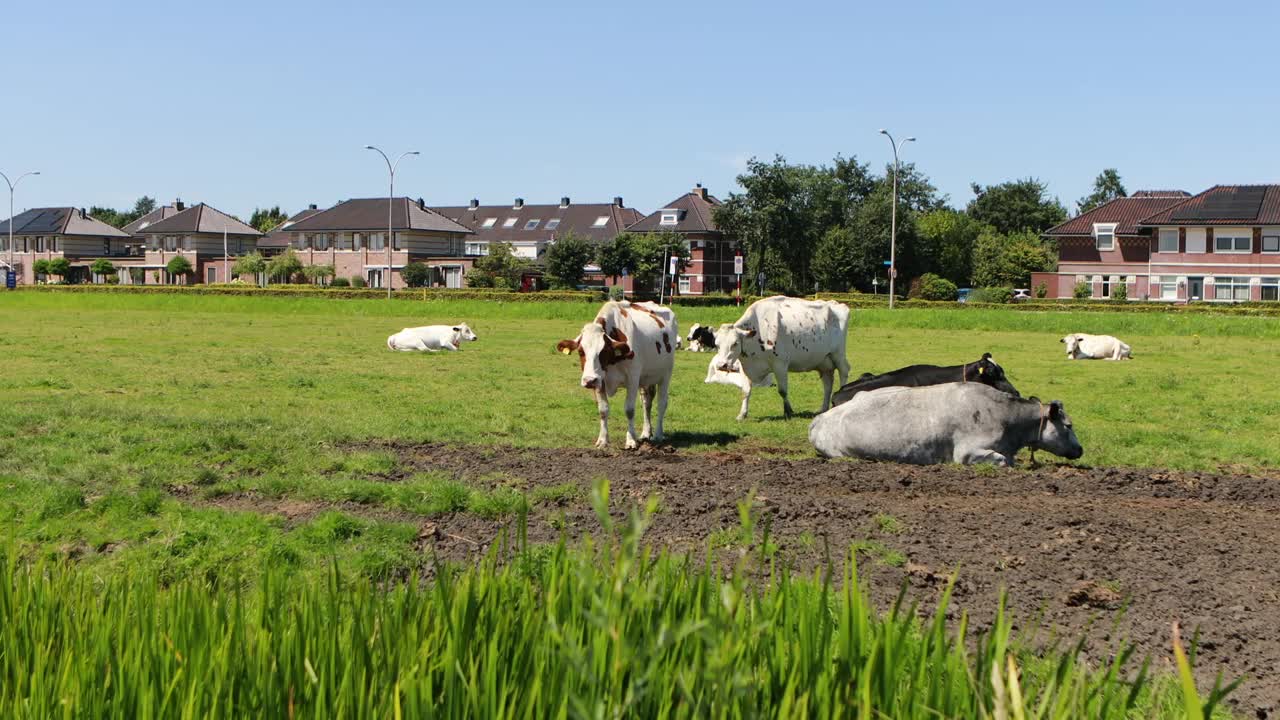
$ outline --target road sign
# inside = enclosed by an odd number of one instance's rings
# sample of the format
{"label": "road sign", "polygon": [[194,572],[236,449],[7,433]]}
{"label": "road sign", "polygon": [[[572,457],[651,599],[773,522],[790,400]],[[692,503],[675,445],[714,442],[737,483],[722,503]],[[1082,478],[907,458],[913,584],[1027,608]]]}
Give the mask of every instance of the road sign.
{"label": "road sign", "polygon": [[5,286],[9,289],[16,289],[16,272],[11,269],[5,271],[6,275],[5,280]]}
{"label": "road sign", "polygon": [[892,264],[892,262],[887,260],[885,261],[883,261],[883,265],[887,266],[891,266]]}
{"label": "road sign", "polygon": [[743,257],[740,255],[735,255],[734,260],[734,272],[737,276],[743,274]]}
{"label": "road sign", "polygon": [[678,257],[674,255],[670,256],[670,275],[675,276],[677,273]]}

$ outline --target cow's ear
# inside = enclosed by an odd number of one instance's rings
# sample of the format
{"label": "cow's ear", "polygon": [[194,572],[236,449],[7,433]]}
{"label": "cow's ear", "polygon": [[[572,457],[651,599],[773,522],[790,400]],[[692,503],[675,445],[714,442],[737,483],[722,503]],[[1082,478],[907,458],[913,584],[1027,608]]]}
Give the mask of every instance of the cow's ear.
{"label": "cow's ear", "polygon": [[1058,420],[1061,418],[1063,411],[1063,405],[1061,401],[1055,400],[1050,403],[1049,416],[1051,420]]}
{"label": "cow's ear", "polygon": [[634,353],[630,348],[628,343],[624,342],[619,342],[612,345],[615,358],[620,360],[625,359],[630,359],[634,358]]}
{"label": "cow's ear", "polygon": [[990,360],[992,357],[991,353],[987,352],[985,353],[984,353],[981,359],[984,360]]}
{"label": "cow's ear", "polygon": [[460,332],[462,328],[458,327],[453,327],[452,330],[454,332]]}
{"label": "cow's ear", "polygon": [[567,339],[559,342],[556,347],[557,351],[563,354],[568,354],[579,348],[579,343],[575,340],[567,340]]}

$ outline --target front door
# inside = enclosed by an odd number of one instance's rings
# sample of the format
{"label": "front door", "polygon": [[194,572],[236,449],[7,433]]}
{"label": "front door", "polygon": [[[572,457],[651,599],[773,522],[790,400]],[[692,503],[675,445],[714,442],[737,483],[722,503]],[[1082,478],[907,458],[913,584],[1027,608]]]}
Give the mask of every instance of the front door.
{"label": "front door", "polygon": [[1188,300],[1203,300],[1204,277],[1188,277]]}
{"label": "front door", "polygon": [[462,268],[455,266],[451,266],[443,268],[446,288],[450,288],[457,289],[462,287]]}
{"label": "front door", "polygon": [[210,266],[206,268],[206,284],[213,284],[217,282],[217,267]]}
{"label": "front door", "polygon": [[367,285],[371,288],[382,288],[383,271],[380,269],[367,269]]}

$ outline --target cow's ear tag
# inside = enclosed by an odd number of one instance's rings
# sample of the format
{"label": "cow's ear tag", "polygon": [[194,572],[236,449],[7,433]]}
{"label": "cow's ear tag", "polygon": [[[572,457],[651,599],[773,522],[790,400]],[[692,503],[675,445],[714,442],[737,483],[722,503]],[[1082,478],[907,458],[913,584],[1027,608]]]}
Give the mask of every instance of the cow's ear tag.
{"label": "cow's ear tag", "polygon": [[978,371],[979,375],[981,375],[985,372],[985,368],[981,367],[980,367]]}
{"label": "cow's ear tag", "polygon": [[566,354],[566,355],[570,353],[570,349],[567,347],[565,347],[560,350],[561,355],[562,354]]}

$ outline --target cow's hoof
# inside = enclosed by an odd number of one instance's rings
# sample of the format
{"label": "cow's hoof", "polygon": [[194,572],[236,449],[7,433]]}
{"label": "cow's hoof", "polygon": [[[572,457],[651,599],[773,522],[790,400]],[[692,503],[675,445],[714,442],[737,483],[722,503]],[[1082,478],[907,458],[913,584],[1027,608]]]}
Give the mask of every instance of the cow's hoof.
{"label": "cow's hoof", "polygon": [[637,449],[638,445],[637,441],[632,438],[628,438],[624,445],[624,450],[633,450]]}
{"label": "cow's hoof", "polygon": [[607,449],[608,445],[607,440],[603,439],[599,439],[595,442],[594,447],[598,449]]}

